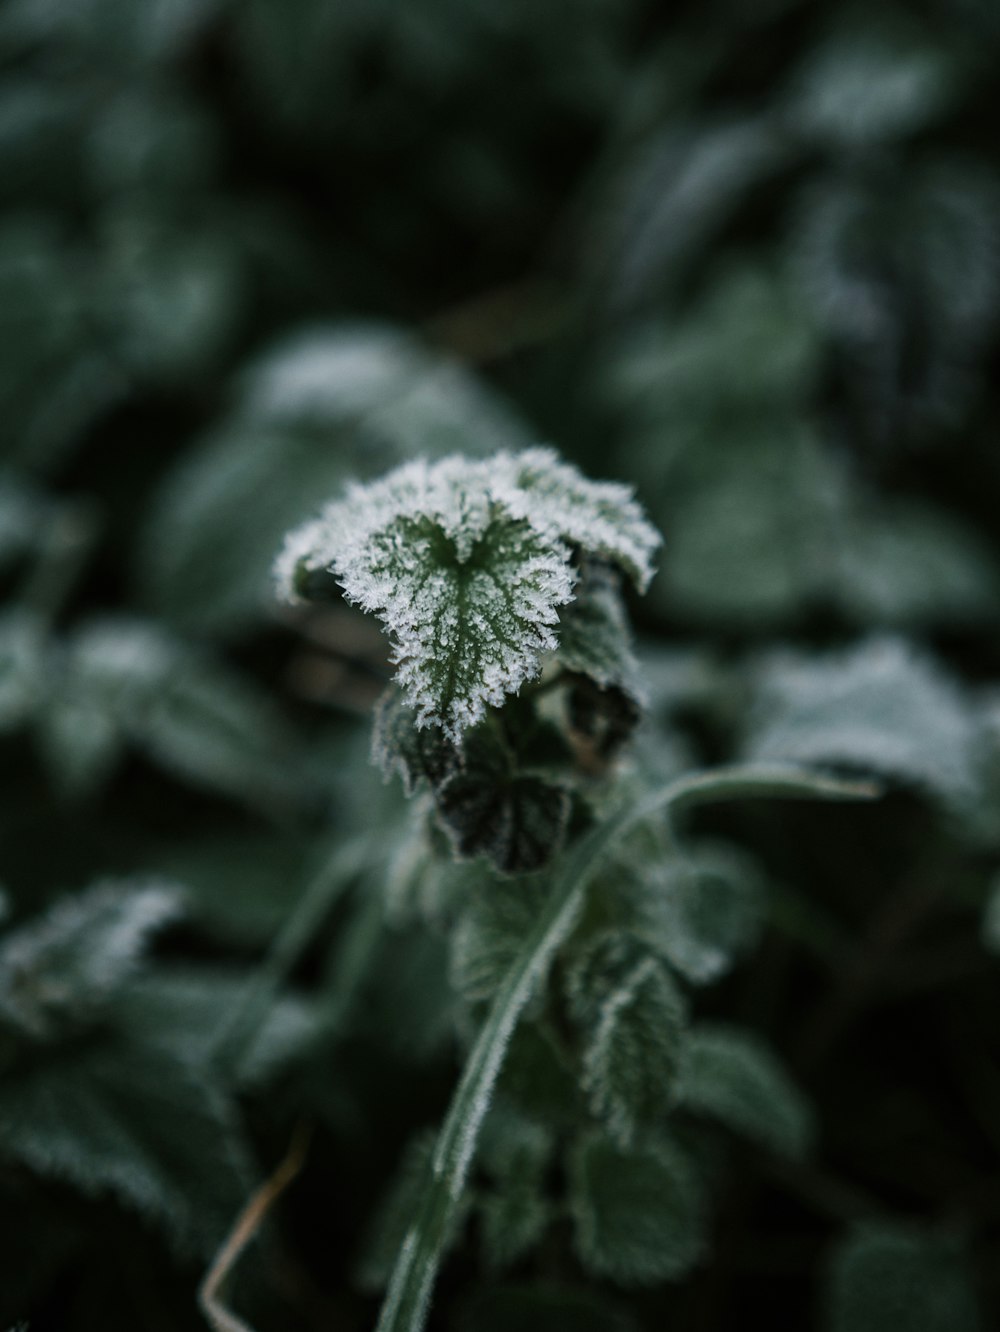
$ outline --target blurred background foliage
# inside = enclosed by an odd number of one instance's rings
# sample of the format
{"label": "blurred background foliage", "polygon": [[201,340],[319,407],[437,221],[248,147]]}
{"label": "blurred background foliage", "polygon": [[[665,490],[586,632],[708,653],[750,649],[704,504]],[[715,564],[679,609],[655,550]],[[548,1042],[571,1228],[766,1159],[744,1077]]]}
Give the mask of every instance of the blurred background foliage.
{"label": "blurred background foliage", "polygon": [[[663,944],[700,1021],[683,1103],[734,1133],[684,1142],[715,1191],[707,1222],[689,1164],[664,1151],[621,1161],[609,1141],[583,1136],[554,1164],[565,1090],[537,1032],[515,1042],[500,1114],[486,1139],[474,1218],[457,1237],[430,1326],[441,1329],[725,1329],[752,1317],[831,1332],[959,1332],[991,1326],[1000,1306],[1000,962],[1000,580],[998,415],[1000,192],[995,91],[1000,12],[990,0],[875,5],[736,0],[658,6],[641,0],[6,0],[0,8],[0,832],[6,931],[0,940],[0,1322],[47,1329],[197,1328],[196,1282],[250,1189],[282,1159],[296,1123],[314,1126],[308,1162],[233,1290],[259,1329],[368,1328],[400,1232],[392,1198],[412,1196],[476,1010],[496,979],[481,919],[505,909],[466,866],[440,872],[416,811],[368,766],[369,712],[388,674],[380,636],[342,607],[292,614],[273,605],[268,570],[283,533],[342,485],[415,455],[551,443],[590,474],[629,480],[666,536],[659,577],[637,613],[652,710],[632,763],[654,774],[747,755],[879,772],[892,793],[871,809],[747,809],[698,818],[709,890],[671,889]],[[662,1024],[677,1004],[667,980],[647,1001]],[[634,1183],[633,1203],[600,1203],[608,1179]],[[782,1053],[773,1065],[732,1021]]]}

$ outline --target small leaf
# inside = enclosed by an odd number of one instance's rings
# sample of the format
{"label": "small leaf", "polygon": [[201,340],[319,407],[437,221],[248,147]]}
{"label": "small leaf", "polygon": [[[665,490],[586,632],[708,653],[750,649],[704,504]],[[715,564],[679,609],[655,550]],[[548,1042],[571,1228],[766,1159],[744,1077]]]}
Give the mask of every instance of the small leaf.
{"label": "small leaf", "polygon": [[704,1210],[700,1189],[692,1169],[677,1147],[664,1142],[627,1151],[594,1134],[579,1141],[570,1158],[570,1185],[576,1249],[582,1264],[595,1275],[607,1277],[623,1285],[648,1285],[683,1277],[699,1260],[704,1248]]}
{"label": "small leaf", "polygon": [[0,733],[17,729],[33,718],[45,696],[45,673],[48,667],[47,636],[42,622],[31,612],[13,607],[0,615]]}
{"label": "small leaf", "polygon": [[751,1033],[718,1024],[702,1024],[691,1029],[679,1089],[680,1106],[715,1119],[731,1129],[782,1155],[799,1158],[807,1152],[815,1132],[810,1107],[772,1051]]}
{"label": "small leaf", "polygon": [[138,746],[163,767],[200,786],[270,808],[290,801],[296,786],[291,738],[269,699],[235,673],[172,638],[150,622],[122,618],[90,621],[69,642],[48,715],[42,719],[41,740],[54,778],[72,794],[83,794],[105,776],[126,742]]}
{"label": "small leaf", "polygon": [[588,677],[599,687],[615,686],[639,701],[638,666],[632,649],[631,634],[620,590],[619,581],[612,568],[589,559],[582,567],[575,590],[574,599],[560,612],[558,660],[564,668]]}
{"label": "small leaf", "polygon": [[[122,988],[108,1008],[118,1029],[149,1049],[161,1049],[192,1067],[208,1070],[217,1051],[217,1039],[228,1015],[246,995],[246,981],[242,976],[206,968],[192,969],[159,966],[147,969]],[[284,993],[273,999],[237,1069],[239,1087],[261,1087],[290,1063],[303,1058],[321,1033],[322,1024],[313,1006],[298,997]]]}
{"label": "small leaf", "polygon": [[166,1228],[181,1247],[208,1254],[219,1242],[245,1200],[252,1176],[231,1107],[214,1086],[176,1056],[116,1038],[63,1047],[0,1081],[0,1152],[42,1175],[64,1179],[88,1195],[112,1194]]}
{"label": "small leaf", "polygon": [[434,796],[438,818],[457,855],[466,858],[485,855],[502,873],[522,873],[539,869],[561,848],[569,821],[570,797],[566,788],[529,773],[519,772],[512,759],[488,732],[473,731],[465,739],[461,766],[444,781]]}
{"label": "small leaf", "polygon": [[9,933],[0,944],[0,1014],[26,1036],[44,1040],[93,1021],[119,987],[131,976],[151,936],[181,913],[181,894],[174,885],[138,879],[102,882],[77,895],[62,898],[41,917]]}
{"label": "small leaf", "polygon": [[796,85],[787,113],[789,128],[794,132],[855,150],[905,137],[939,118],[955,92],[955,64],[940,41],[907,30],[901,25],[876,21],[866,14],[863,25],[843,25],[808,56],[795,81]]}
{"label": "small leaf", "polygon": [[684,978],[693,984],[710,984],[726,973],[740,955],[753,945],[760,931],[763,897],[760,873],[753,859],[732,846],[703,844],[692,848],[681,861],[671,859],[646,874],[651,892],[647,936]]}
{"label": "small leaf", "polygon": [[615,1140],[628,1143],[640,1127],[652,1124],[665,1115],[676,1098],[678,1075],[683,1052],[685,1017],[683,1001],[660,958],[636,938],[623,933],[610,933],[597,938],[575,967],[569,981],[571,1000],[578,1016],[586,1024],[582,1056],[583,1082],[593,1113],[604,1121]]}
{"label": "small leaf", "polygon": [[538,1023],[524,1021],[514,1031],[497,1085],[497,1095],[502,1096],[518,1111],[533,1121],[565,1131],[579,1120],[579,1095],[574,1067],[551,1033]]}
{"label": "small leaf", "polygon": [[537,1245],[553,1217],[554,1209],[537,1182],[517,1180],[491,1190],[480,1200],[479,1208],[483,1248],[487,1264],[494,1271],[509,1267]]}
{"label": "small leaf", "polygon": [[450,970],[452,984],[468,1002],[476,1002],[490,999],[519,953],[536,919],[544,897],[544,885],[540,880],[519,878],[507,880],[492,877],[486,883],[470,886],[465,906],[452,935]]}
{"label": "small leaf", "polygon": [[898,640],[878,637],[842,652],[815,657],[782,653],[765,660],[758,674],[757,698],[745,753],[750,759],[839,767],[894,779],[921,788],[951,807],[964,808],[975,801],[981,783],[979,727],[974,713],[959,690],[930,659]]}
{"label": "small leaf", "polygon": [[825,1328],[830,1332],[883,1332],[888,1328],[904,1329],[908,1332],[980,1332],[985,1326],[980,1315],[971,1265],[961,1240],[943,1233],[937,1234],[902,1224],[868,1223],[855,1227],[833,1252],[827,1288]]}
{"label": "small leaf", "polygon": [[615,571],[593,561],[584,562],[572,602],[560,613],[558,663],[573,676],[568,703],[570,728],[592,745],[600,758],[610,757],[625,741],[638,721],[644,696],[639,683],[638,667],[632,648],[631,634]]}
{"label": "small leaf", "polygon": [[411,795],[422,781],[427,781],[432,788],[437,788],[460,767],[460,750],[438,727],[419,727],[416,713],[407,706],[400,691],[391,687],[381,697],[375,710],[372,740],[372,760],[387,779],[395,775],[400,776],[406,795]]}

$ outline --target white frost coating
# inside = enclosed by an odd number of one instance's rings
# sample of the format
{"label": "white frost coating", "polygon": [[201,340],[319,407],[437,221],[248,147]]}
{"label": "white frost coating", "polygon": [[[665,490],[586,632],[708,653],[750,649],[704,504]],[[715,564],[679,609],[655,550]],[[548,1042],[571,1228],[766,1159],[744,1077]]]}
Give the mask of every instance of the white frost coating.
{"label": "white frost coating", "polygon": [[651,559],[660,539],[624,485],[592,483],[546,448],[501,454],[480,462],[453,455],[431,464],[421,460],[404,465],[374,484],[350,486],[344,499],[328,504],[320,517],[291,532],[275,567],[281,594],[294,601],[299,576],[324,569],[336,575],[349,600],[380,617],[392,638],[397,681],[422,724],[439,724],[453,740],[540,671],[542,655],[555,649],[559,607],[572,599],[576,574],[571,562],[574,547],[618,565],[643,590],[652,575]]}

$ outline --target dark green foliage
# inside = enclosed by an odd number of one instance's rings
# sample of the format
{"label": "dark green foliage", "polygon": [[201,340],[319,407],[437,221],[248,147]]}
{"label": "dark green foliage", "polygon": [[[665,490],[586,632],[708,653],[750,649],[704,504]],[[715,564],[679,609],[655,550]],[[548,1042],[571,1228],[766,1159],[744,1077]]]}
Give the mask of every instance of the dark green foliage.
{"label": "dark green foliage", "polygon": [[855,1228],[838,1247],[832,1258],[826,1295],[826,1326],[833,1332],[860,1332],[893,1325],[923,1332],[976,1332],[983,1327],[965,1246],[957,1235],[927,1233],[903,1224],[872,1224]]}
{"label": "dark green foliage", "polygon": [[[756,763],[881,781],[884,799],[831,806],[753,801],[663,811],[604,850],[553,955],[529,983],[450,1214],[427,1332],[728,1332],[745,1324],[842,1332],[981,1332],[998,1324],[1000,909],[1000,374],[1000,12],[994,0],[863,3],[608,0],[8,0],[0,6],[0,1290],[0,1330],[204,1329],[196,1291],[225,1233],[295,1140],[310,1140],[300,1175],[271,1206],[223,1293],[254,1332],[371,1332],[402,1241],[433,1183],[432,1147],[463,1068],[576,847],[661,785],[717,765]],[[622,573],[644,571],[607,536],[563,526],[550,649],[461,739],[417,720],[390,678],[403,665],[376,624],[344,601],[344,572],[308,568],[295,607],[276,598],[273,565],[287,532],[400,465],[543,449],[591,480],[624,483],[663,538],[645,596]],[[535,499],[568,483],[541,467]]]}
{"label": "dark green foliage", "polygon": [[639,1126],[653,1124],[662,1119],[675,1099],[679,1069],[684,1051],[684,1004],[662,960],[637,938],[621,932],[599,935],[578,961],[569,981],[570,1002],[582,1030],[582,1079],[592,1110],[615,1138],[628,1143]]}
{"label": "dark green foliage", "polygon": [[683,1072],[678,1097],[683,1108],[714,1119],[733,1130],[780,1154],[796,1157],[808,1150],[814,1133],[810,1107],[772,1052],[756,1038],[738,1029],[709,1024],[693,1027],[685,1044]]}
{"label": "dark green foliage", "polygon": [[640,1285],[681,1278],[700,1259],[703,1246],[703,1203],[699,1184],[684,1156],[671,1144],[664,1142],[626,1150],[596,1136],[583,1139],[574,1149],[571,1164],[571,1194],[576,1248],[581,1262],[590,1270],[623,1285]]}

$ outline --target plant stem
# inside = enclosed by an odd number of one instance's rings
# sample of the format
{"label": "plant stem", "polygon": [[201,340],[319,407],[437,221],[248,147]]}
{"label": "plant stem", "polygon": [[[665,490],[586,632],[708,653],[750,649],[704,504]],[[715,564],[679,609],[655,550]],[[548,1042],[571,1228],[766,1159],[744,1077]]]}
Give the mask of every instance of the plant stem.
{"label": "plant stem", "polygon": [[671,813],[702,802],[749,797],[791,797],[842,800],[875,798],[880,790],[869,783],[841,781],[795,768],[749,765],[691,774],[665,785],[636,804],[620,810],[590,832],[566,854],[555,873],[550,893],[520,952],[505,977],[470,1054],[438,1138],[432,1162],[431,1177],[400,1250],[375,1332],[418,1332],[423,1326],[454,1210],[464,1188],[480,1131],[513,1029],[534,990],[543,983],[553,956],[572,928],[583,904],[587,884],[610,847],[632,828],[665,808]]}

